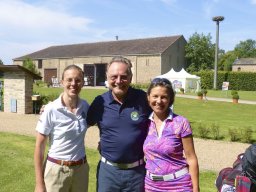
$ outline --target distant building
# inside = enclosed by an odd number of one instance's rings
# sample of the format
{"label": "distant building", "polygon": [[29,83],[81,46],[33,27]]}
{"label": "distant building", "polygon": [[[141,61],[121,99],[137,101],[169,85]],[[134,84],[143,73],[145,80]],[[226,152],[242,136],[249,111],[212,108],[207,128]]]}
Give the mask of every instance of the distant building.
{"label": "distant building", "polygon": [[3,94],[4,112],[9,112],[23,114],[28,114],[33,113],[33,102],[31,97],[33,94],[33,84],[34,80],[38,80],[42,78],[42,77],[19,65],[0,65],[0,72],[4,72],[4,83],[3,87],[2,87],[4,91]]}
{"label": "distant building", "polygon": [[31,58],[42,76],[44,81],[50,83],[53,76],[60,81],[62,72],[66,66],[73,64],[77,65],[84,70],[85,74],[86,85],[90,85],[94,86],[99,85],[104,85],[106,77],[105,73],[107,63],[115,56],[121,55],[130,59],[133,65],[133,79],[132,83],[147,83],[156,76],[166,73],[172,68],[176,71],[186,68],[185,50],[186,41],[183,35],[160,37],[129,40],[120,40],[104,42],[88,43],[67,45],[53,46],[47,48],[24,56],[13,59],[13,63],[16,65],[22,65],[23,60],[27,58]]}
{"label": "distant building", "polygon": [[234,63],[233,62],[232,71],[236,71],[251,72],[256,72],[256,58],[239,58],[241,59],[236,59]]}

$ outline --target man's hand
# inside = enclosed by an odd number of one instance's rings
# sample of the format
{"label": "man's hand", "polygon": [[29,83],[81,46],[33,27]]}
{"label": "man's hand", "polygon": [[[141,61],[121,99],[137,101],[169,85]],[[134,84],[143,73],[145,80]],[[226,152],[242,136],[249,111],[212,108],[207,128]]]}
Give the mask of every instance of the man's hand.
{"label": "man's hand", "polygon": [[[44,111],[45,105],[42,105],[39,112],[40,116]],[[47,103],[51,103],[53,101],[50,101]]]}
{"label": "man's hand", "polygon": [[42,105],[39,112],[40,116],[44,111],[45,105]]}

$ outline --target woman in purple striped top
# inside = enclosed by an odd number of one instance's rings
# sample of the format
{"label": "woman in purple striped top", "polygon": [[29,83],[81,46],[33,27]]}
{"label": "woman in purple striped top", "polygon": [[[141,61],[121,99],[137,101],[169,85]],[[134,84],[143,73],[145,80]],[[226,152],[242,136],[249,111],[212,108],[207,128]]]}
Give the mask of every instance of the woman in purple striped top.
{"label": "woman in purple striped top", "polygon": [[146,161],[146,167],[147,173],[145,179],[145,192],[165,192],[169,191],[182,192],[199,192],[199,173],[198,162],[194,147],[191,127],[187,119],[179,115],[173,113],[171,107],[174,101],[175,94],[169,80],[162,78],[156,78],[151,83],[147,91],[149,104],[153,111],[149,118],[149,126],[148,135],[143,145]]}

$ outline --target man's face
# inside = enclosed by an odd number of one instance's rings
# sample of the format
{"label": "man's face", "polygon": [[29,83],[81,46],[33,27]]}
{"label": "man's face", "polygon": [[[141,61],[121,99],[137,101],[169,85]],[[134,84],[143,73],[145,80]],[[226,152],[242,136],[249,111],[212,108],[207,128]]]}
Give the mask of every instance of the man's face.
{"label": "man's face", "polygon": [[131,82],[132,77],[130,76],[132,75],[128,75],[128,66],[125,64],[121,62],[113,62],[109,67],[107,73],[107,78],[109,85],[109,87],[112,91],[113,96],[119,100],[122,100],[125,96],[127,92]]}

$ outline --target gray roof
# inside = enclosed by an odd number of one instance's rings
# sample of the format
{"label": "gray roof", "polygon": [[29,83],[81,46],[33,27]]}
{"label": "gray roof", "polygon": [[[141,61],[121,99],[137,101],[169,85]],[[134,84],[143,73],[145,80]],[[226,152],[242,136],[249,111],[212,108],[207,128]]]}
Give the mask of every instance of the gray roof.
{"label": "gray roof", "polygon": [[32,79],[42,79],[42,77],[41,76],[36,74],[32,72],[26,68],[19,65],[0,65],[0,72],[15,72],[22,71],[26,73],[27,74],[28,74],[34,78]]}
{"label": "gray roof", "polygon": [[182,35],[175,36],[159,37],[142,39],[126,40],[120,40],[104,42],[89,43],[77,44],[66,45],[56,46],[52,46],[42,50],[26,55],[13,59],[15,60],[23,60],[26,58],[36,59],[59,58],[67,58],[91,56],[98,56],[121,55],[128,55],[151,54],[161,54],[170,46],[176,41],[180,38],[184,38]]}
{"label": "gray roof", "polygon": [[241,59],[236,59],[233,64],[234,65],[256,65],[256,58],[239,58]]}

